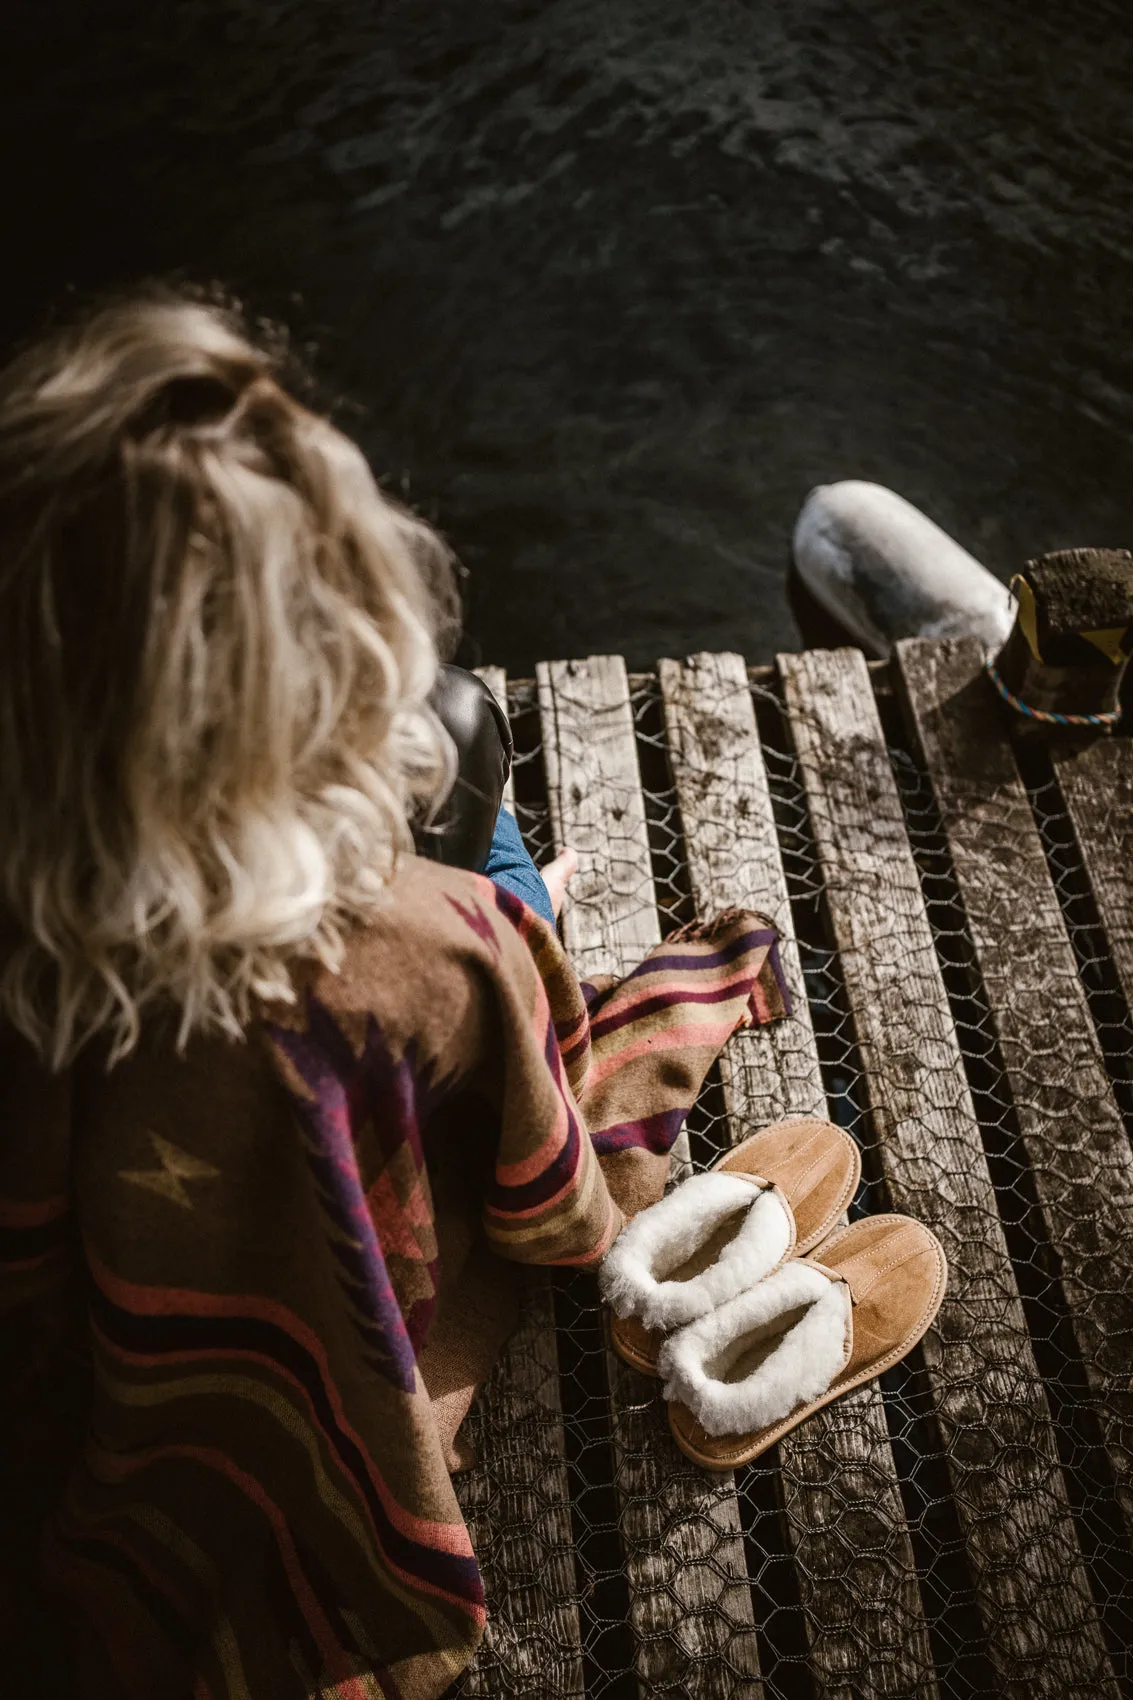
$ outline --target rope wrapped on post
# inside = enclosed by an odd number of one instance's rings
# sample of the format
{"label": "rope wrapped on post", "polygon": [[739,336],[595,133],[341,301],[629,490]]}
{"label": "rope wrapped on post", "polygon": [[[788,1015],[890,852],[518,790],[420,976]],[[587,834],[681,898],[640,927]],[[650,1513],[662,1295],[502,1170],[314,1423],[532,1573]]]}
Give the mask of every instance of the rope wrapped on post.
{"label": "rope wrapped on post", "polygon": [[1120,705],[1116,710],[1098,714],[1067,714],[1033,708],[1011,692],[1003,681],[994,663],[989,660],[986,664],[987,672],[998,693],[1009,706],[1024,717],[1043,723],[1071,727],[1091,727],[1108,731],[1121,720],[1122,712]]}

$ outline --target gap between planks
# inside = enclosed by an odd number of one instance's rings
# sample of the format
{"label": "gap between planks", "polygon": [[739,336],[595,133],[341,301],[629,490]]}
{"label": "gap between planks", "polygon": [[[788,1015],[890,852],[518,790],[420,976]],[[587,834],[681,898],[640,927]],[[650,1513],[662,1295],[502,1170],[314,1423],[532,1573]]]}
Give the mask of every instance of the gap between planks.
{"label": "gap between planks", "polygon": [[1074,1692],[1116,1700],[1117,1690],[1095,1610],[1060,1470],[1046,1399],[1033,1357],[896,786],[864,659],[857,650],[808,652],[779,658],[788,715],[802,772],[853,1023],[868,1082],[871,1121],[892,1206],[928,1224],[942,1241],[951,1266],[948,1290],[923,1352],[989,1653],[1007,1694],[1058,1700]]}
{"label": "gap between planks", "polygon": [[[695,1700],[760,1700],[763,1691],[738,1502],[732,1476],[709,1476],[683,1457],[670,1436],[656,1385],[639,1376],[607,1348],[615,1469],[638,1686],[644,1700],[667,1693]],[[585,661],[540,664],[537,673],[544,752],[556,848],[570,843],[579,853],[580,869],[568,891],[563,917],[565,941],[579,974],[627,973],[661,939],[627,672],[620,657],[593,657]]]}
{"label": "gap between planks", "polygon": [[[658,671],[692,891],[699,918],[736,905],[765,912],[779,929],[781,958],[794,1012],[787,1020],[735,1033],[720,1058],[729,1139],[734,1144],[765,1124],[785,1116],[828,1114],[747,670],[739,654],[699,654],[684,663],[662,659]],[[778,1443],[783,1500],[809,1642],[810,1668],[825,1700],[877,1700],[898,1695],[910,1700],[934,1700],[937,1684],[917,1577],[879,1385],[861,1387],[815,1415]]]}

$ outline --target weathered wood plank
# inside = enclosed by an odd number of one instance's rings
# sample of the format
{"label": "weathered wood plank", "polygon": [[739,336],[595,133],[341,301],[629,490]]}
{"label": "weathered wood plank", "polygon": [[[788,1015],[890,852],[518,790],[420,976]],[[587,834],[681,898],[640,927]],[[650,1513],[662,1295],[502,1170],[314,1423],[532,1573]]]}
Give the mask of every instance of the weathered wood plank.
{"label": "weathered wood plank", "polygon": [[[751,1597],[733,1477],[712,1477],[689,1463],[671,1440],[658,1390],[607,1351],[616,1473],[638,1684],[643,1697],[679,1694],[693,1700],[759,1700],[762,1693]],[[620,657],[598,657],[583,661],[540,665],[538,673],[545,759],[556,843],[574,845],[581,862],[564,914],[564,936],[580,974],[625,973],[660,937],[627,677]]]}
{"label": "weathered wood plank", "polygon": [[775,1117],[791,1114],[827,1115],[826,1101],[795,938],[768,785],[745,666],[740,656],[701,654],[682,664],[662,659],[658,669],[693,894],[698,914],[708,914],[733,905],[747,905],[768,914],[782,933],[781,955],[795,1009],[789,1019],[734,1034],[720,1060],[734,1143]]}
{"label": "weathered wood plank", "polygon": [[[781,930],[781,958],[795,1014],[785,1021],[736,1033],[720,1059],[731,1142],[781,1116],[828,1114],[746,667],[738,654],[700,654],[682,664],[664,659],[658,669],[696,913],[703,916],[736,904],[766,912]],[[856,1390],[791,1433],[779,1444],[784,1506],[810,1642],[810,1667],[824,1700],[876,1700],[896,1696],[930,1700],[938,1693],[933,1662],[880,1389],[872,1386]]]}
{"label": "weathered wood plank", "polygon": [[[578,1601],[551,1284],[545,1270],[527,1270],[519,1322],[461,1430],[476,1454],[476,1461],[453,1480],[485,1582],[489,1616],[481,1645],[460,1690],[470,1700],[498,1700],[544,1691],[583,1700],[584,1693]],[[501,668],[484,668],[479,673],[507,712],[506,674]],[[514,791],[509,777],[504,804],[514,808]]]}
{"label": "weathered wood plank", "polygon": [[[475,670],[477,675],[492,692],[506,716],[509,712],[507,694],[507,672],[500,666],[488,665]],[[513,774],[509,773],[504,791],[503,804],[511,813],[515,813],[514,784]]]}
{"label": "weathered wood plank", "polygon": [[[654,893],[647,823],[636,753],[628,679],[622,657],[591,657],[587,662],[539,663],[537,675],[546,777],[557,847],[569,844],[579,853],[580,865],[567,890],[562,915],[564,934],[581,975],[625,972],[661,940],[660,921]],[[673,1179],[691,1172],[687,1134],[683,1129],[670,1154]]]}
{"label": "weathered wood plank", "polygon": [[864,658],[855,649],[780,657],[779,665],[823,870],[828,909],[867,1082],[870,1118],[892,1204],[934,1228],[951,1264],[948,1293],[922,1348],[987,1644],[1005,1694],[1059,1700],[1069,1692],[1116,1698],[1116,1687],[1092,1600],[1060,1470],[1045,1395],[1035,1365],[955,1032]]}
{"label": "weathered wood plank", "polygon": [[661,940],[661,932],[653,888],[647,826],[638,766],[627,675],[621,657],[593,657],[586,661],[538,664],[537,673],[547,783],[557,843],[569,842],[579,854],[580,868],[569,885],[563,911],[563,926],[579,973],[621,973]]}
{"label": "weathered wood plank", "polygon": [[1133,740],[1103,738],[1090,745],[1053,750],[1053,763],[1061,794],[1069,812],[1106,939],[1128,1007],[1133,1012],[1133,878],[1131,874],[1131,847],[1133,843]]}
{"label": "weathered wood plank", "polygon": [[[1059,1263],[1061,1282],[1128,1524],[1133,1525],[1133,1152],[1113,1093],[1035,820],[1006,734],[996,728],[997,706],[984,672],[982,648],[974,639],[943,643],[909,642],[898,645],[898,668],[910,724],[934,790],[988,1001],[1020,1134],[1034,1177],[1039,1205]],[[1128,839],[1123,883],[1128,884]]]}

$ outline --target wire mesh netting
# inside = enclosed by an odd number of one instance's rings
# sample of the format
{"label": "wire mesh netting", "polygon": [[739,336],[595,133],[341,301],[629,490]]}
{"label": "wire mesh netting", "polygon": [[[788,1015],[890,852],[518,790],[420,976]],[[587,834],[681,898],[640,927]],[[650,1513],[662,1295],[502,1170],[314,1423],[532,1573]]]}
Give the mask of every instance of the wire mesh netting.
{"label": "wire mesh netting", "polygon": [[[1091,1349],[1068,1298],[1103,1265],[1067,1274],[1051,1236],[1019,1116],[1029,1087],[1009,1072],[933,791],[890,700],[887,670],[871,668],[885,744],[960,1060],[940,1095],[959,1095],[976,1122],[987,1173],[985,1214],[954,1215],[950,1314],[877,1388],[850,1393],[733,1477],[709,1478],[672,1446],[658,1389],[608,1353],[594,1278],[582,1273],[533,1274],[522,1324],[466,1425],[478,1462],[457,1481],[488,1589],[491,1626],[477,1661],[452,1692],[465,1696],[759,1695],[778,1700],[830,1695],[943,1696],[950,1700],[1028,1693],[1133,1696],[1133,1551],[1128,1524],[1131,1457],[1092,1376]],[[903,1199],[894,1199],[894,1171],[836,936],[808,795],[775,676],[759,669],[750,680],[788,902],[779,924],[796,942],[805,1004],[776,1040],[780,1070],[818,1097],[784,1104],[768,1086],[766,1120],[782,1108],[828,1114],[861,1145],[864,1177],[850,1215],[904,1207],[925,1188],[923,1220],[932,1220],[932,1175],[909,1174]],[[1044,753],[1034,748],[1019,761],[1126,1142],[1133,1130],[1133,1030],[1057,783]],[[630,701],[650,852],[639,901],[656,909],[662,935],[694,918],[693,886],[659,683],[653,674],[631,677]],[[510,684],[516,815],[537,864],[554,853],[537,687],[521,680]],[[728,1117],[728,1059],[708,1077],[688,1124],[691,1165],[703,1169],[748,1130]],[[1105,1185],[1104,1159],[1091,1152],[1089,1129],[1096,1107],[1079,1078],[1062,1081],[1066,1181]],[[1020,1560],[998,1526],[1017,1516],[1026,1536],[1028,1585],[1013,1602],[1010,1568]],[[1051,1666],[1053,1640],[1094,1646],[1097,1662]],[[1125,1367],[1125,1401],[1131,1397],[1129,1336],[1119,1343]],[[1030,1373],[1037,1391],[1029,1406],[1017,1391]],[[759,1072],[761,1037],[751,1035],[749,1063]],[[909,998],[921,984],[910,964]]]}

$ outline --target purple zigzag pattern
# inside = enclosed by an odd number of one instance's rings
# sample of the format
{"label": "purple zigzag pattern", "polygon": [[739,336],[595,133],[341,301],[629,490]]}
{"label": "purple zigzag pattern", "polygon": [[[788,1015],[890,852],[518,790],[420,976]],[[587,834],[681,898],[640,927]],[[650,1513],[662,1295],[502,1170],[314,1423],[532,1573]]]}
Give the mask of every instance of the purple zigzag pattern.
{"label": "purple zigzag pattern", "polygon": [[[369,1119],[387,1160],[408,1143],[418,1172],[424,1168],[419,1121],[422,1097],[435,1101],[438,1089],[425,1078],[419,1084],[409,1056],[395,1063],[378,1025],[370,1016],[360,1055],[319,1000],[308,998],[306,1030],[270,1027],[271,1042],[287,1057],[309,1090],[310,1099],[293,1094],[293,1102],[308,1135],[308,1160],[323,1206],[342,1236],[332,1242],[342,1284],[352,1303],[352,1313],[373,1367],[402,1390],[411,1393],[415,1385],[416,1348],[427,1327],[432,1308],[428,1302],[414,1306],[411,1324],[401,1311],[362,1184],[354,1142],[354,1129]],[[435,1290],[437,1274],[435,1262],[429,1266]]]}

